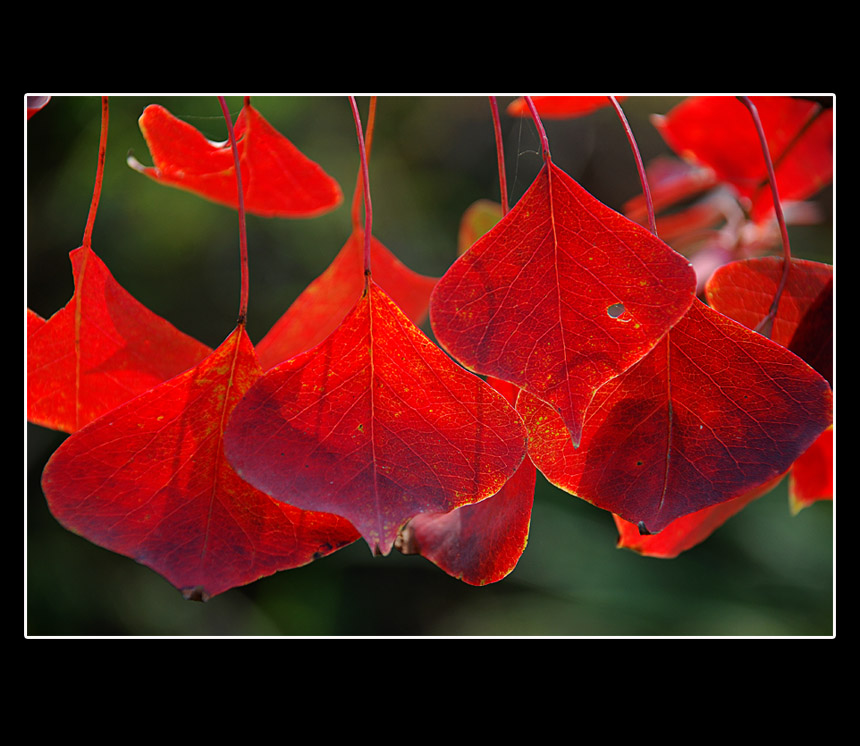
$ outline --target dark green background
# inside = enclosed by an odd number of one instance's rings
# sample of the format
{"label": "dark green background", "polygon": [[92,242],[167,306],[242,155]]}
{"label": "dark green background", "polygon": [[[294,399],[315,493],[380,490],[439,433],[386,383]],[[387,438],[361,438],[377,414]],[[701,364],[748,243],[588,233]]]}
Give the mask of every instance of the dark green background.
{"label": "dark green background", "polygon": [[[39,635],[363,635],[734,636],[832,635],[833,631],[833,504],[820,503],[791,517],[785,483],[729,521],[705,543],[674,560],[655,560],[614,548],[617,536],[611,516],[539,479],[528,546],[514,573],[500,583],[481,588],[465,586],[420,557],[373,557],[362,540],[308,567],[282,572],[200,604],[187,601],[155,572],[65,531],[49,514],[38,482],[45,462],[66,435],[27,424],[25,438],[27,489],[25,508],[25,634]],[[156,184],[126,166],[127,153],[152,164],[136,122],[147,103],[160,103],[214,140],[226,140],[226,128],[215,96],[113,96],[104,187],[92,244],[119,282],[135,297],[182,330],[215,348],[235,328],[239,288],[238,224],[235,212],[185,192]],[[458,224],[464,208],[479,198],[500,199],[492,124],[487,97],[381,97],[371,160],[374,234],[411,268],[438,277],[455,257]],[[359,164],[355,128],[346,97],[254,97],[254,104],[269,121],[340,182],[347,200],[334,213],[308,220],[248,219],[250,266],[249,335],[257,342],[302,290],[336,255],[349,234],[349,205]],[[56,97],[27,124],[25,292],[28,306],[47,318],[68,301],[74,291],[68,253],[80,245],[92,193],[99,136],[100,105],[98,97]],[[641,190],[626,138],[615,114],[608,108],[580,120],[545,121],[554,162],[615,209]],[[529,185],[542,164],[533,123],[502,116],[511,204]],[[632,97],[623,104],[646,160],[667,149],[647,117],[670,110],[677,97]],[[832,263],[832,225],[791,229],[794,255]],[[235,117],[243,100],[236,95],[227,99]],[[830,189],[818,198],[830,216]],[[367,97],[358,97],[360,110],[366,118]]]}

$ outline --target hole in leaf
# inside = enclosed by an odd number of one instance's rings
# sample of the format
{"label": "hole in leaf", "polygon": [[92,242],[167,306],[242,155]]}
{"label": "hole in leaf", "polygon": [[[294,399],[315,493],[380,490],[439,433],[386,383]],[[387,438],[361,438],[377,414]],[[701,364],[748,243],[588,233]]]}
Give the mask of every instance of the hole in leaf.
{"label": "hole in leaf", "polygon": [[614,303],[607,308],[607,314],[612,318],[617,318],[621,316],[625,311],[625,306],[621,303]]}

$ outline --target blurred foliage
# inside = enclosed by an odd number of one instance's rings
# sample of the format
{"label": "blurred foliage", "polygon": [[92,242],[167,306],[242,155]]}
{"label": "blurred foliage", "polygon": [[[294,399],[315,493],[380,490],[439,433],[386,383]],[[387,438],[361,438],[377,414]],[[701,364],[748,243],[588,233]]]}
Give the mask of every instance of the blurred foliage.
{"label": "blurred foliage", "polygon": [[[735,516],[703,544],[674,560],[654,560],[615,548],[616,534],[611,516],[539,480],[528,547],[514,572],[500,583],[476,589],[453,579],[419,556],[373,557],[362,541],[309,566],[279,573],[201,604],[184,601],[177,591],[153,571],[65,531],[49,514],[38,482],[45,462],[66,436],[27,424],[26,436],[25,633],[30,635],[227,636],[286,635],[319,636],[533,636],[827,636],[833,633],[833,504],[820,503],[791,517],[785,483]],[[147,104],[160,103],[217,141],[226,139],[226,129],[215,96],[112,97],[105,180],[92,245],[127,291],[178,327],[214,348],[235,328],[239,291],[238,226],[235,212],[182,191],[161,186],[128,168],[126,155],[151,163],[136,121]],[[415,271],[440,276],[455,257],[459,217],[475,199],[500,199],[491,112],[485,96],[381,97],[370,163],[374,234]],[[341,183],[346,202],[334,212],[308,221],[249,219],[250,285],[249,335],[259,340],[301,291],[336,255],[349,234],[349,207],[359,163],[354,125],[346,97],[260,97],[252,101],[268,120]],[[56,97],[27,124],[25,288],[27,304],[46,318],[67,302],[74,288],[67,253],[80,245],[92,193],[98,144],[100,107],[98,97]],[[604,202],[617,209],[640,189],[627,139],[610,109],[576,120],[545,122],[554,161]],[[538,140],[532,122],[502,116],[511,205],[530,184],[541,165]],[[668,151],[647,116],[668,111],[678,98],[632,96],[623,105],[646,161]],[[832,225],[792,231],[792,249],[797,256],[832,262]],[[242,97],[227,97],[235,117]],[[360,111],[366,118],[367,98],[359,98]]]}

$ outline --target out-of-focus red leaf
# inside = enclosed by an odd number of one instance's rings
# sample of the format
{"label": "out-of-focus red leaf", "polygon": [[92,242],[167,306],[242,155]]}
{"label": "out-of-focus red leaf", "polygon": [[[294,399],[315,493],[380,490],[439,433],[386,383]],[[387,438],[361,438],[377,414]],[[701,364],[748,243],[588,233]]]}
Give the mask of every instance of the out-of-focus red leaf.
{"label": "out-of-focus red leaf", "polygon": [[795,461],[789,476],[789,498],[791,511],[794,515],[818,500],[833,500],[834,495],[833,462],[833,447],[834,429],[832,425],[820,435],[818,439]]}
{"label": "out-of-focus red leaf", "polygon": [[461,219],[458,232],[458,256],[462,255],[469,248],[482,236],[498,223],[502,216],[502,206],[498,203],[483,198],[470,205],[464,213]]}
{"label": "out-of-focus red leaf", "polygon": [[[580,95],[578,96],[531,96],[532,101],[541,117],[560,119],[583,116],[610,105],[609,97],[605,95]],[[524,117],[530,116],[530,111],[524,99],[520,97],[511,102],[506,109],[508,115]],[[619,102],[624,100],[627,96],[615,96]]]}
{"label": "out-of-focus red leaf", "polygon": [[236,403],[261,373],[244,328],[239,327],[210,355],[198,365],[117,408],[71,435],[53,455],[43,473],[42,485],[50,510],[63,526],[97,544],[135,559],[161,574],[189,598],[202,600],[283,569],[301,566],[358,538],[355,528],[336,516],[307,512],[276,502],[241,480],[223,457],[223,426]]}
{"label": "out-of-focus red leaf", "polygon": [[431,296],[430,316],[435,335],[444,348],[470,370],[514,383],[551,404],[562,415],[574,444],[580,440],[583,416],[596,389],[640,359],[683,314],[693,301],[696,279],[688,261],[642,227],[602,204],[554,164],[548,161],[526,193],[506,216],[455,262],[437,284]]}
{"label": "out-of-focus red leaf", "polygon": [[338,328],[323,343],[269,370],[246,395],[233,414],[226,435],[226,453],[239,475],[274,498],[307,509],[342,514],[360,531],[374,553],[389,554],[401,525],[420,512],[446,512],[495,494],[520,465],[525,452],[525,430],[511,405],[480,379],[459,367],[421,333],[371,279],[366,292]]}
{"label": "out-of-focus red leaf", "polygon": [[[681,156],[712,168],[719,179],[732,184],[742,197],[750,199],[752,219],[758,220],[771,217],[773,212],[772,194],[767,184],[767,172],[761,145],[750,112],[734,96],[704,96],[685,99],[664,116],[654,116],[653,122],[671,148]],[[805,200],[833,180],[833,109],[824,110],[816,103],[785,96],[753,96],[752,100],[758,111],[774,164],[780,199],[786,201]]]}
{"label": "out-of-focus red leaf", "polygon": [[782,474],[741,496],[678,518],[672,522],[658,534],[648,535],[641,534],[637,525],[626,521],[616,515],[613,516],[619,532],[618,547],[630,549],[644,556],[671,559],[699,544],[709,537],[713,532],[750,503],[775,488],[784,476]]}
{"label": "out-of-focus red leaf", "polygon": [[679,517],[738,497],[787,470],[831,422],[833,393],[825,380],[793,353],[696,301],[682,320],[639,363],[598,390],[587,413],[581,446],[575,449],[558,414],[531,395],[520,394],[517,405],[529,431],[529,453],[537,468],[555,485],[656,534]]}
{"label": "out-of-focus red leaf", "polygon": [[45,107],[50,100],[52,96],[27,96],[27,118],[28,120],[35,114]]}
{"label": "out-of-focus red leaf", "polygon": [[[658,157],[648,164],[646,172],[651,194],[653,209],[657,212],[676,205],[683,200],[687,200],[713,187],[719,183],[713,170],[675,157]],[[648,219],[648,209],[644,194],[638,194],[623,204],[622,213],[635,222],[645,225]],[[663,232],[658,229],[658,234],[666,240]]]}
{"label": "out-of-focus red leaf", "polygon": [[211,352],[209,347],[186,335],[144,306],[119,285],[99,257],[89,248],[82,247],[70,252],[76,290],[68,304],[45,321],[32,311],[28,311],[27,364],[27,402],[28,420],[39,425],[71,433],[99,416],[148,389],[192,367]]}
{"label": "out-of-focus red leaf", "polygon": [[[312,217],[331,210],[342,202],[343,194],[337,182],[323,170],[321,166],[307,157],[283,135],[273,128],[255,108],[246,103],[238,117],[234,127],[238,147],[246,211],[259,216],[291,218]],[[162,106],[150,105],[143,112],[139,124],[155,164],[148,168],[129,157],[129,165],[160,183],[185,189],[215,202],[236,208],[238,204],[234,159],[229,142],[217,143],[210,141],[193,126],[175,117]]]}
{"label": "out-of-focus red leaf", "polygon": [[[364,232],[356,228],[329,267],[305,289],[255,348],[261,365],[266,370],[318,344],[334,331],[360,298],[364,288]],[[376,237],[371,237],[371,260],[374,278],[378,283],[414,324],[418,325],[426,318],[430,294],[438,279],[415,273],[404,265]]]}
{"label": "out-of-focus red leaf", "polygon": [[[792,258],[789,274],[772,327],[770,338],[794,352],[832,383],[833,321],[833,267],[827,264]],[[712,308],[754,330],[769,312],[782,276],[784,264],[784,258],[771,256],[755,258],[728,263],[715,271],[705,286],[706,297]]]}
{"label": "out-of-focus red leaf", "polygon": [[[527,544],[536,480],[536,469],[529,459],[524,459],[518,470],[495,495],[476,504],[467,505],[445,514],[420,513],[411,519],[398,536],[396,546],[403,554],[419,554],[435,564],[446,573],[471,585],[483,585],[499,581],[513,571]],[[518,389],[508,383],[488,378],[488,383],[514,405]]]}

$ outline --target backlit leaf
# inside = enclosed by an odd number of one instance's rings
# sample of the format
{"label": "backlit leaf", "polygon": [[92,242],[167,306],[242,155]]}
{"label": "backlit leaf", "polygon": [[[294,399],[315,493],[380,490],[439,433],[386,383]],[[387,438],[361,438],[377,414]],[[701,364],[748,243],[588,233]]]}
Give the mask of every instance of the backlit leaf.
{"label": "backlit leaf", "polygon": [[[831,383],[833,378],[833,267],[827,264],[793,258],[787,281],[772,326],[770,338],[791,350],[813,367]],[[716,310],[754,330],[769,312],[781,280],[784,264],[783,258],[771,256],[736,261],[726,264],[716,270],[706,283],[705,292],[709,305]]]}
{"label": "backlit leaf", "polygon": [[527,192],[502,220],[455,262],[438,283],[431,296],[430,319],[439,343],[468,369],[513,383],[551,404],[561,414],[575,445],[580,441],[584,413],[598,388],[639,360],[684,313],[693,301],[696,279],[688,261],[642,227],[599,202],[552,162],[545,165]]}
{"label": "backlit leaf", "polygon": [[70,252],[76,291],[68,304],[45,321],[28,310],[27,367],[27,394],[28,420],[36,424],[70,433],[131,398],[195,365],[211,352],[210,348],[183,333],[140,303],[118,284],[102,261],[91,249],[82,247]]}
{"label": "backlit leaf", "polygon": [[51,96],[37,95],[32,96],[27,96],[27,119],[29,119],[47,105],[51,98]]}
{"label": "backlit leaf", "polygon": [[[237,140],[246,212],[261,216],[291,218],[312,217],[331,210],[340,204],[343,198],[339,185],[318,164],[307,157],[283,135],[273,128],[253,106],[246,104],[237,118],[234,129]],[[150,105],[143,112],[139,124],[155,164],[147,168],[130,157],[129,165],[158,182],[190,191],[215,202],[236,208],[238,204],[234,159],[229,142],[218,143],[208,140],[198,129],[174,116],[162,106]]]}
{"label": "backlit leaf", "polygon": [[[772,326],[770,338],[791,350],[818,371],[832,386],[833,376],[833,269],[831,265],[792,258],[787,281]],[[705,288],[709,303],[717,310],[750,328],[756,328],[768,312],[782,277],[784,261],[781,257],[761,257],[726,264],[713,274]],[[792,513],[796,513],[816,500],[833,500],[833,429],[832,425],[795,462],[789,474],[789,496]]]}
{"label": "backlit leaf", "polygon": [[[412,518],[398,537],[396,546],[403,554],[419,554],[435,564],[448,574],[472,585],[483,585],[499,581],[512,572],[524,551],[527,543],[536,481],[536,469],[529,459],[524,459],[518,470],[495,495],[476,504],[467,505],[444,514],[423,513]],[[488,383],[501,393],[513,404],[518,390],[509,383],[488,379]]]}
{"label": "backlit leaf", "polygon": [[[741,196],[750,200],[752,216],[756,219],[771,217],[773,213],[772,195],[767,183],[767,172],[761,145],[748,109],[734,96],[688,97],[665,115],[653,117],[655,126],[675,152],[688,159],[711,168],[720,180],[731,183]],[[807,199],[833,180],[833,108],[821,111],[820,104],[787,96],[751,96],[751,100],[757,108],[774,164],[780,199],[786,201]]]}
{"label": "backlit leaf", "polygon": [[[324,340],[337,327],[359,299],[364,289],[364,232],[356,227],[344,246],[327,269],[306,288],[266,335],[256,346],[258,357],[264,370],[307,350]],[[378,283],[414,324],[418,325],[426,318],[430,294],[436,282],[436,278],[421,275],[409,269],[375,237],[371,237],[371,260],[374,278]]]}
{"label": "backlit leaf", "polygon": [[[582,95],[578,96],[531,96],[532,101],[541,117],[552,119],[562,119],[583,116],[610,105],[609,97],[605,95]],[[530,117],[530,111],[523,98],[517,98],[509,104],[506,111],[511,116]],[[616,96],[619,102],[624,100],[625,96]]]}
{"label": "backlit leaf", "polygon": [[401,525],[420,512],[446,512],[495,494],[520,465],[525,452],[525,432],[519,417],[508,403],[479,378],[461,369],[425,337],[371,279],[367,291],[340,325],[323,343],[269,370],[246,395],[233,414],[226,434],[226,453],[240,476],[276,499],[302,508],[340,514],[357,527],[375,553],[389,554]]}
{"label": "backlit leaf", "polygon": [[64,527],[99,545],[137,560],[164,576],[187,597],[202,600],[277,571],[306,564],[357,539],[355,529],[339,517],[302,511],[275,501],[241,480],[223,456],[223,427],[233,407],[261,373],[244,328],[239,327],[202,363],[106,414],[70,436],[52,456],[43,474],[42,485],[50,510]]}
{"label": "backlit leaf", "polygon": [[689,312],[646,358],[599,390],[587,414],[581,448],[574,449],[556,412],[532,396],[520,394],[517,405],[529,431],[529,455],[550,482],[655,534],[680,517],[739,496],[786,471],[832,421],[832,393],[826,381],[795,354],[696,301]]}
{"label": "backlit leaf", "polygon": [[820,435],[812,445],[794,463],[789,476],[789,497],[791,512],[795,515],[818,500],[834,500],[834,429],[832,425]]}
{"label": "backlit leaf", "polygon": [[741,496],[678,518],[657,534],[643,535],[636,524],[625,521],[617,515],[613,515],[619,534],[618,548],[630,549],[645,556],[671,559],[701,543],[730,518],[739,512],[754,500],[766,494],[777,486],[784,476],[780,475]]}

